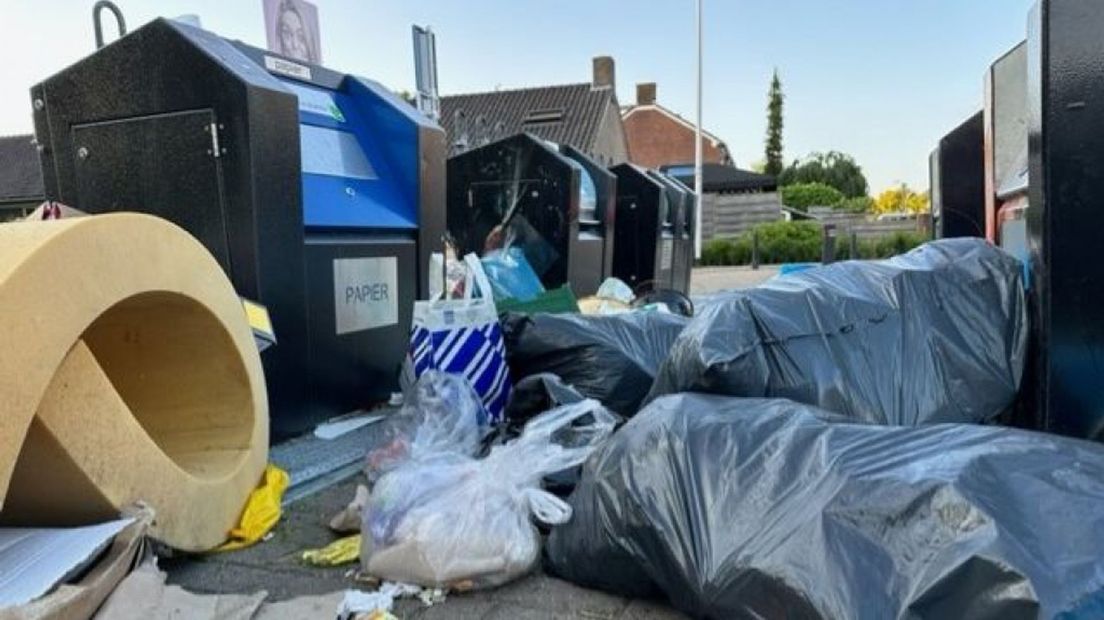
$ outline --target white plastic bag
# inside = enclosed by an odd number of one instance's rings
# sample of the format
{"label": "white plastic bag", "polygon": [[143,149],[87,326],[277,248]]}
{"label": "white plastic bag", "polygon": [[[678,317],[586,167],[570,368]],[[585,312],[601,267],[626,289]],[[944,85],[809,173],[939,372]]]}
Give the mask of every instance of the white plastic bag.
{"label": "white plastic bag", "polygon": [[406,396],[401,410],[380,423],[380,430],[375,445],[369,447],[365,471],[370,481],[375,481],[384,473],[407,461],[450,453],[471,457],[478,452],[483,438],[488,432],[489,417],[479,397],[464,377],[435,370],[428,370],[420,377]]}
{"label": "white plastic bag", "polygon": [[586,400],[549,411],[530,420],[519,438],[494,449],[481,461],[452,452],[413,459],[383,476],[375,486],[363,517],[361,561],[366,572],[379,578],[436,587],[462,586],[469,588],[494,587],[530,572],[539,558],[540,536],[529,515],[551,526],[569,521],[572,508],[560,499],[540,489],[541,477],[581,464],[595,448],[613,432],[617,418],[594,400]]}

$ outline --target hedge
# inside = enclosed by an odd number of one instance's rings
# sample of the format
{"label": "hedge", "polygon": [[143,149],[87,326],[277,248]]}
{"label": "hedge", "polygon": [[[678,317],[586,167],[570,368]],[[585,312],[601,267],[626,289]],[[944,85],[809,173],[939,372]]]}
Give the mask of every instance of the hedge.
{"label": "hedge", "polygon": [[[758,226],[760,264],[772,264],[802,262],[819,262],[822,257],[821,226],[815,222],[803,221],[769,223]],[[710,240],[703,245],[700,265],[707,266],[747,265],[751,263],[752,247],[751,232],[736,238]],[[905,252],[929,240],[926,235],[910,232],[896,232],[876,239],[859,239],[857,245],[859,259],[877,259],[888,258]],[[842,232],[836,240],[835,259],[840,260],[850,259],[850,240],[846,232]]]}

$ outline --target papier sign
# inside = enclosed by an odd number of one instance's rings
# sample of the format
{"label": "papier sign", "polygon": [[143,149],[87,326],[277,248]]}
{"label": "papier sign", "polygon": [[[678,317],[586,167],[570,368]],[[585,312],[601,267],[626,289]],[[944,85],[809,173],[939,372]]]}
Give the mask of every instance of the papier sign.
{"label": "papier sign", "polygon": [[397,270],[397,262],[395,257],[334,259],[334,284],[336,333],[340,335],[398,323]]}

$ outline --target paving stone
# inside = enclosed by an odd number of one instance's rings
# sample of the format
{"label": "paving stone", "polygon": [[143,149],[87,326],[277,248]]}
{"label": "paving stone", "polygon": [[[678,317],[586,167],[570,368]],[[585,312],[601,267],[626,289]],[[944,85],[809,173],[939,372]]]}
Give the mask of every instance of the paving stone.
{"label": "paving stone", "polygon": [[552,611],[544,609],[535,609],[513,604],[505,603],[493,608],[487,615],[483,616],[483,620],[549,620],[570,619],[589,618],[586,616],[579,616],[570,612],[558,611]]}
{"label": "paving stone", "polygon": [[419,602],[420,609],[405,615],[396,606],[395,615],[404,620],[480,620],[486,617],[495,607],[496,603],[484,594],[477,593],[465,595],[451,595],[446,601],[434,605],[430,607],[426,607]]}
{"label": "paving stone", "polygon": [[628,604],[628,599],[598,591],[585,589],[565,581],[537,573],[490,592],[490,597],[494,600],[514,605],[564,614],[564,617],[584,617],[596,620],[615,618]]}
{"label": "paving stone", "polygon": [[689,617],[675,610],[663,603],[655,601],[648,601],[636,599],[631,601],[629,605],[625,608],[617,618],[617,620],[689,620]]}
{"label": "paving stone", "polygon": [[330,572],[319,574],[304,573],[300,571],[284,571],[273,569],[223,563],[209,563],[203,567],[195,565],[178,568],[169,573],[168,583],[179,585],[190,591],[200,593],[229,593],[248,594],[263,590],[269,593],[267,600],[277,601],[305,595],[323,594],[348,589],[351,584],[339,573]]}

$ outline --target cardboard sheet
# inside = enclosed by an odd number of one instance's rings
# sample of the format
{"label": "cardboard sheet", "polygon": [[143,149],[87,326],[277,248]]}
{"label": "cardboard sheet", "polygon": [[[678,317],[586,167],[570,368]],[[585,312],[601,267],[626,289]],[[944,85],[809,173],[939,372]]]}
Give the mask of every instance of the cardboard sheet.
{"label": "cardboard sheet", "polygon": [[98,525],[68,528],[0,528],[0,608],[25,604],[47,593],[56,585],[76,575],[89,565],[123,528],[132,523],[133,519],[122,519]]}

